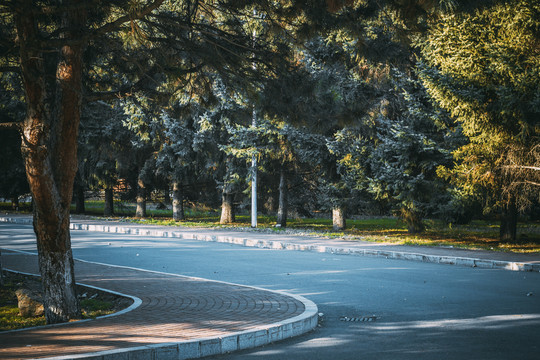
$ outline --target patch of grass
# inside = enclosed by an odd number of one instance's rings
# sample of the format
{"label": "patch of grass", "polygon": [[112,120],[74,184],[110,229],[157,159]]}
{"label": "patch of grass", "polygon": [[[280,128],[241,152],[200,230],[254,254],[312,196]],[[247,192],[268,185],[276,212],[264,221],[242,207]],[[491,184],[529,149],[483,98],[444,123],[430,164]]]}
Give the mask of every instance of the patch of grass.
{"label": "patch of grass", "polygon": [[13,204],[10,202],[0,202],[0,211],[4,211],[22,213],[28,213],[32,211],[32,204],[29,202],[19,202],[18,208],[17,209],[13,208]]}
{"label": "patch of grass", "polygon": [[99,299],[85,299],[80,302],[83,318],[95,318],[101,316],[108,315],[114,313],[114,304],[108,301],[104,301]]}
{"label": "patch of grass", "polygon": [[[478,249],[524,253],[540,253],[540,224],[533,223],[518,225],[518,241],[514,243],[506,243],[500,242],[498,225],[488,221],[477,220],[465,225],[449,225],[437,220],[426,220],[426,231],[420,234],[409,234],[405,223],[396,218],[389,217],[351,220],[347,220],[348,228],[344,231],[333,231],[332,226],[332,220],[323,218],[307,219],[290,219],[285,229],[275,227],[275,217],[265,216],[258,216],[258,231],[284,232],[332,238],[341,238],[351,241],[364,241],[402,245],[450,247],[472,249]],[[219,225],[219,217],[206,216],[177,222],[166,218],[158,218],[135,220],[134,222],[158,225],[196,227],[223,228],[250,228],[250,215],[238,215],[235,224]]]}
{"label": "patch of grass", "polygon": [[[374,217],[362,219],[347,219],[347,230],[337,232],[332,229],[332,219],[323,217],[288,219],[287,229],[275,228],[276,217],[259,214],[258,219],[258,231],[284,232],[327,237],[332,238],[343,238],[350,241],[365,241],[403,245],[428,246],[439,246],[474,249],[484,249],[498,251],[506,251],[524,253],[540,253],[540,222],[522,223],[518,224],[518,235],[519,241],[515,243],[500,243],[499,238],[499,224],[495,222],[486,220],[475,220],[466,225],[445,224],[441,221],[429,219],[425,221],[426,229],[425,233],[412,235],[408,233],[406,223],[394,217]],[[171,210],[149,210],[147,219],[134,219],[135,204],[122,203],[125,209],[132,209],[126,219],[121,220],[143,224],[192,227],[250,229],[251,225],[250,215],[245,213],[237,214],[235,224],[219,225],[220,215],[218,211],[198,204],[188,204],[185,208],[186,221],[173,221]],[[100,206],[102,214],[103,202],[94,202],[93,206]]]}
{"label": "patch of grass", "polygon": [[[19,315],[18,303],[15,291],[20,288],[28,288],[38,290],[41,286],[39,278],[19,274],[3,271],[4,281],[4,285],[0,287],[0,331],[4,331],[24,328],[45,325],[46,321],[44,316],[34,317],[23,317]],[[132,300],[112,294],[81,286],[78,286],[82,315],[82,319],[93,319],[97,317],[111,314],[120,310],[130,305]],[[87,298],[82,298],[80,294],[84,294]]]}
{"label": "patch of grass", "polygon": [[32,282],[31,287],[35,287],[36,282],[39,283],[35,278],[33,278],[7,272],[3,272],[4,285],[0,287],[0,331],[3,331],[35,326],[45,325],[45,316],[26,318],[19,315],[19,310],[17,306],[18,302],[15,293],[16,290],[23,286],[27,278],[29,282]]}
{"label": "patch of grass", "polygon": [[29,327],[45,325],[46,321],[44,316],[28,318],[23,317],[19,315],[19,311],[16,304],[9,306],[0,306],[0,331],[12,330],[17,329]]}

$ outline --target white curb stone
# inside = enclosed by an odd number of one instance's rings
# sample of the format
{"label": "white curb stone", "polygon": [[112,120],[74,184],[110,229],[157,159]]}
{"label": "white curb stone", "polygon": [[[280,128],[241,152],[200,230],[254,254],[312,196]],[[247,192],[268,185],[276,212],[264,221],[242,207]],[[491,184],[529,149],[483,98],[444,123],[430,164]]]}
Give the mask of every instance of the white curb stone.
{"label": "white curb stone", "polygon": [[[80,230],[121,233],[135,235],[155,236],[164,237],[173,237],[193,240],[217,242],[234,244],[249,247],[254,247],[281,250],[310,251],[324,253],[363,256],[382,257],[392,259],[399,259],[422,262],[483,268],[508,270],[515,271],[536,271],[540,272],[540,264],[536,263],[524,263],[508,261],[434,255],[392,251],[345,248],[336,248],[320,245],[293,244],[275,240],[270,241],[245,238],[235,238],[227,236],[185,234],[178,232],[170,232],[164,231],[135,229],[127,227],[108,226],[89,224],[71,223],[69,227],[73,230]],[[33,219],[23,218],[18,218],[0,217],[0,222],[7,222],[25,224],[31,224]]]}

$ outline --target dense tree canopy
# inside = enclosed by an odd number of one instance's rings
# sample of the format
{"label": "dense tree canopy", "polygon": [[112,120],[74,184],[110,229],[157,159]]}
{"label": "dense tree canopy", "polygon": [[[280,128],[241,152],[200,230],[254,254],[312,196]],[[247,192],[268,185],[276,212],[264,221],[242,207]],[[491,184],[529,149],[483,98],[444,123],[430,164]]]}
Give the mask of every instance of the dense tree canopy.
{"label": "dense tree canopy", "polygon": [[[463,132],[471,141],[454,152],[458,166],[448,171],[456,175],[455,180],[470,192],[478,192],[481,188],[488,189],[492,195],[492,204],[515,212],[516,203],[524,208],[540,195],[538,160],[538,146],[540,139],[540,55],[538,51],[540,24],[540,6],[537,1],[505,1],[494,3],[470,12],[459,12],[442,16],[430,30],[427,39],[422,45],[421,77],[428,92],[437,102],[462,124]],[[509,237],[515,238],[515,224]]]}
{"label": "dense tree canopy", "polygon": [[[78,192],[88,188],[105,192],[112,209],[113,190],[121,181],[137,196],[138,216],[144,216],[145,202],[153,188],[173,197],[175,221],[183,219],[183,198],[214,204],[222,202],[222,223],[234,221],[234,209],[246,205],[250,158],[256,155],[265,184],[260,185],[263,206],[278,214],[278,223],[285,227],[288,211],[309,216],[314,211],[333,211],[341,218],[337,227],[345,227],[344,207],[351,213],[387,213],[392,210],[407,222],[411,232],[423,231],[423,218],[437,216],[455,222],[469,198],[482,198],[488,209],[503,209],[503,229],[515,228],[515,209],[525,210],[538,201],[540,178],[539,112],[540,102],[539,6],[537,1],[377,0],[190,1],[156,0],[118,1],[46,0],[0,0],[0,127],[19,130],[21,141],[13,141],[13,132],[0,134],[21,149],[27,181],[34,200],[34,217],[49,323],[80,317],[75,291],[69,231],[69,211],[76,172]],[[5,174],[21,174],[14,157],[0,163]],[[0,196],[9,196],[2,182]],[[251,123],[255,112],[259,122]]]}

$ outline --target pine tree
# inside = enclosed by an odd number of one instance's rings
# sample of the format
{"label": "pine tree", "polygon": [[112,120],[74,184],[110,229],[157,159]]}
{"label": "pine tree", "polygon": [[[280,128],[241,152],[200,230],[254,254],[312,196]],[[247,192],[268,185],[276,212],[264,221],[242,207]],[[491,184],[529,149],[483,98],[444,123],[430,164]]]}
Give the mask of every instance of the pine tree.
{"label": "pine tree", "polygon": [[537,51],[540,7],[537,1],[505,1],[491,3],[476,10],[459,12],[442,16],[431,28],[425,42],[421,42],[422,56],[420,71],[422,80],[430,95],[461,124],[470,142],[460,148],[453,154],[458,166],[445,172],[468,193],[473,194],[487,190],[491,195],[488,203],[493,207],[502,209],[501,239],[514,241],[516,237],[516,212],[519,203],[523,209],[540,195],[538,156],[540,104],[540,56]]}
{"label": "pine tree", "polygon": [[[242,79],[247,82],[257,74],[252,66],[253,62],[261,63],[260,68],[271,69],[270,62],[280,59],[280,54],[269,46],[271,41],[258,41],[255,50],[252,43],[252,35],[243,28],[243,20],[252,14],[251,4],[236,1],[214,2],[208,7],[206,2],[134,1],[101,1],[97,3],[78,0],[55,1],[3,0],[0,5],[3,20],[0,31],[2,35],[0,72],[19,73],[25,94],[26,116],[9,125],[23,129],[22,149],[30,188],[34,198],[34,222],[45,292],[46,317],[49,324],[80,317],[80,310],[75,292],[73,263],[70,245],[69,224],[69,211],[77,165],[77,137],[83,101],[107,100],[141,91],[152,94],[153,98],[159,100],[170,97],[171,89],[200,84],[204,87],[204,79],[188,76],[204,68],[220,72],[230,81]],[[298,8],[288,9],[288,4],[260,1],[262,11],[298,14]],[[268,16],[268,21],[272,22],[275,16]]]}
{"label": "pine tree", "polygon": [[370,189],[379,198],[388,197],[394,201],[398,215],[407,223],[410,234],[424,231],[423,218],[441,213],[442,204],[448,203],[450,199],[444,181],[437,176],[437,167],[442,166],[451,167],[451,152],[456,142],[452,137],[452,123],[445,112],[433,106],[419,82],[408,77],[403,73],[396,71],[394,75],[394,88],[392,97],[376,119],[377,129],[375,148],[370,155]]}

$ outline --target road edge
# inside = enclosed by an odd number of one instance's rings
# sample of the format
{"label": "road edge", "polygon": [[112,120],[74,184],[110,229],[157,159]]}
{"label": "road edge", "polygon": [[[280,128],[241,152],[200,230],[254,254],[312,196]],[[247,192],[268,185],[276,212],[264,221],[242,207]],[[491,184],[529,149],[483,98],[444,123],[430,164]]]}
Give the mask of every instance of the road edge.
{"label": "road edge", "polygon": [[[258,347],[304,334],[314,329],[318,324],[318,309],[315,303],[299,295],[256,287],[214,280],[204,279],[208,281],[255,289],[279,294],[290,297],[304,304],[304,310],[302,314],[282,321],[219,337],[208,337],[178,342],[147,345],[143,346],[110,350],[97,352],[40,358],[46,360],[88,359],[97,360],[155,359],[166,360],[172,359],[176,360],[195,359],[215,355],[225,354],[237,351]],[[195,277],[124,266],[107,264],[79,259],[73,259],[82,262],[103,265],[112,267],[134,269],[140,271],[194,279],[203,279]],[[35,253],[19,250],[5,249],[11,251],[35,255]],[[17,223],[29,224],[28,219],[18,219]],[[44,328],[62,325],[67,325],[71,323],[63,324],[48,325],[38,328]],[[7,222],[1,217],[0,222]],[[100,290],[109,291],[101,287]],[[111,314],[103,317],[115,316]],[[23,331],[28,329],[14,330]]]}
{"label": "road edge", "polygon": [[[170,231],[133,228],[127,226],[84,224],[75,222],[70,223],[70,230],[79,230],[145,236],[163,237],[233,244],[248,247],[253,247],[267,249],[301,251],[306,251],[344,255],[365,256],[421,262],[463,266],[477,268],[497,269],[513,271],[540,272],[540,263],[521,262],[453,256],[446,256],[399,251],[383,250],[361,249],[318,245],[298,244],[276,240],[256,240],[245,237],[236,237],[220,235],[194,234],[183,234],[179,231]],[[33,220],[25,218],[18,218],[0,217],[0,222],[31,224]]]}

